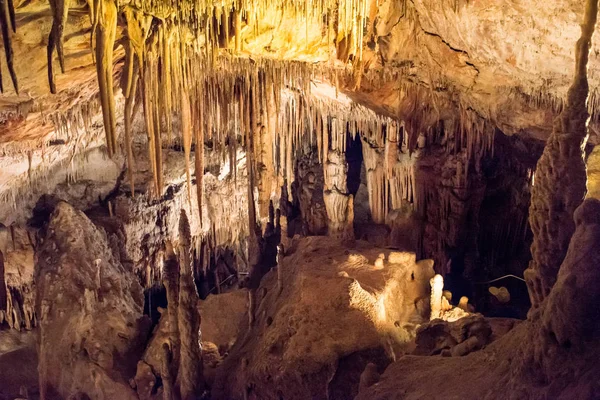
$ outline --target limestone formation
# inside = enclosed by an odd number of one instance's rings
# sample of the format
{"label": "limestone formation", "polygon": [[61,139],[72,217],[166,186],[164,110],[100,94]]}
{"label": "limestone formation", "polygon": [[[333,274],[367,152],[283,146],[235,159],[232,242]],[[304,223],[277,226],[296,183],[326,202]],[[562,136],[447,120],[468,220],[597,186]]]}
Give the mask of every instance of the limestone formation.
{"label": "limestone formation", "polygon": [[[180,275],[181,275],[180,265],[174,252],[171,244],[167,242],[166,249],[166,259],[163,267],[164,281],[164,285],[166,289],[168,306],[167,311],[169,334],[169,357],[164,357],[169,361],[165,361],[166,365],[173,371],[177,371],[179,360],[180,343],[179,320]],[[167,372],[161,371],[162,375]],[[175,372],[173,375],[178,376]],[[171,375],[171,370],[168,374]]]}
{"label": "limestone formation", "polygon": [[[314,235],[323,234],[327,232],[328,219],[327,212],[323,197],[324,173],[323,167],[319,162],[319,155],[312,154],[310,157],[304,157],[298,160],[297,173],[294,184],[296,190],[292,192],[294,196],[294,200],[298,203],[300,209],[301,223],[300,221],[301,228],[293,228],[291,210],[286,202],[286,215],[288,222],[288,233],[301,232],[310,235]],[[287,184],[283,189],[287,197]]]}
{"label": "limestone formation", "polygon": [[142,315],[143,299],[141,287],[133,275],[125,269],[110,249],[105,232],[97,227],[81,212],[64,202],[59,202],[51,215],[42,244],[36,251],[35,279],[36,283],[36,312],[39,317],[39,371],[40,397],[46,399],[56,395],[63,397],[78,396],[132,399],[137,398],[127,382],[133,375],[147,333]]}
{"label": "limestone formation", "polygon": [[[397,263],[383,270],[373,270],[372,261],[382,252],[389,254],[389,250],[374,247],[359,240],[351,253],[334,237],[310,237],[299,242],[294,252],[286,256],[285,267],[282,271],[285,283],[280,295],[277,289],[277,275],[269,272],[261,282],[258,298],[254,322],[246,335],[244,330],[218,369],[211,396],[218,399],[243,399],[246,391],[248,398],[277,398],[278,392],[289,393],[292,398],[326,398],[326,394],[342,390],[349,399],[357,393],[361,374],[369,362],[374,362],[381,370],[393,357],[394,348],[400,349],[405,338],[411,337],[415,325],[428,319],[428,314],[421,315],[415,306],[416,300],[429,294],[429,281],[433,275],[431,261],[416,263],[414,254],[398,253],[393,258]],[[357,331],[346,326],[361,326]],[[244,327],[247,320],[238,317]],[[325,368],[328,374],[320,373]],[[244,358],[248,361],[244,368]]]}
{"label": "limestone formation", "polygon": [[171,355],[171,351],[168,344],[164,343],[162,347],[163,351],[163,362],[161,368],[161,375],[163,386],[163,400],[173,400],[173,379],[170,370]]}
{"label": "limestone formation", "polygon": [[48,39],[47,55],[48,63],[48,79],[51,93],[57,93],[54,70],[54,51],[56,50],[62,74],[65,73],[65,60],[63,47],[64,45],[64,31],[67,20],[71,0],[51,0],[50,5],[52,12],[53,21],[51,30]]}
{"label": "limestone formation", "polygon": [[182,399],[187,400],[195,399],[201,394],[203,389],[200,340],[199,336],[200,324],[200,316],[197,310],[198,295],[193,278],[191,258],[191,238],[189,222],[185,211],[181,210],[179,225],[179,254],[180,268],[178,312],[178,328],[180,336],[180,361],[178,377]]}
{"label": "limestone formation", "polygon": [[443,310],[442,309],[442,303],[444,282],[441,275],[437,274],[431,280],[431,309],[430,320],[441,318]]}
{"label": "limestone formation", "polygon": [[[571,88],[567,105],[547,146],[539,165],[542,175],[541,189],[532,191],[532,209],[531,220],[534,239],[532,264],[526,274],[528,286],[534,308],[528,319],[498,342],[494,343],[489,351],[476,352],[469,360],[452,362],[403,360],[411,369],[433,367],[432,376],[439,377],[443,393],[436,389],[435,396],[453,397],[459,390],[451,372],[437,374],[452,368],[469,368],[471,373],[478,376],[479,385],[469,393],[469,398],[495,398],[501,390],[504,397],[514,399],[553,397],[560,398],[594,398],[598,385],[595,381],[585,382],[584,376],[592,377],[598,374],[597,364],[587,356],[598,348],[598,315],[591,303],[598,299],[598,269],[594,267],[598,257],[599,229],[598,213],[600,205],[597,199],[587,199],[572,213],[585,191],[585,170],[581,168],[582,144],[587,137],[586,127],[587,111],[582,105],[587,101],[587,62],[590,42],[595,26],[598,4],[597,0],[588,0],[586,4],[581,38],[577,45],[575,82]],[[403,388],[408,395],[426,397],[435,394],[427,388],[438,385],[416,385],[408,383],[412,378],[400,362],[397,367],[389,370],[389,376],[403,377],[392,384]],[[452,354],[461,356],[467,349],[479,346],[479,338],[467,341]],[[496,361],[497,369],[487,369],[485,362],[491,354],[501,355]],[[390,389],[388,381],[378,386],[379,396],[386,396]],[[555,169],[568,174],[570,182],[561,182],[561,176],[554,175]],[[373,391],[365,391],[359,398],[373,398]],[[563,187],[571,188],[573,192],[562,192]],[[574,219],[559,225],[561,219]],[[568,242],[568,248],[564,248],[563,241]]]}
{"label": "limestone formation", "polygon": [[[594,398],[599,391],[597,291],[598,202],[593,200],[600,188],[600,46],[591,40],[596,28],[597,0],[221,0],[19,0],[0,0],[0,32],[4,56],[0,89],[0,398],[31,397],[51,398],[226,399],[466,398],[483,399]],[[31,335],[40,336],[36,350],[25,344]]]}
{"label": "limestone formation", "polygon": [[597,1],[587,1],[585,11],[584,22],[581,28],[581,36],[576,45],[576,62],[573,83],[569,90],[565,107],[560,116],[556,121],[552,132],[537,166],[535,184],[532,189],[532,200],[530,210],[530,222],[534,237],[531,250],[533,259],[525,274],[529,289],[532,304],[535,310],[549,294],[556,281],[560,266],[565,257],[569,243],[575,229],[573,213],[586,196],[586,169],[583,150],[588,139],[588,120],[590,115],[587,106],[589,89],[587,69],[592,37],[596,26],[597,12]]}
{"label": "limestone formation", "polygon": [[[94,0],[93,5],[90,9],[90,18],[92,22],[92,37],[96,39],[92,45],[95,51],[95,59],[98,79],[99,95],[102,106],[103,118],[106,136],[106,142],[108,153],[111,157],[116,153],[117,149],[116,114],[115,108],[113,76],[113,58],[114,54],[113,49],[116,38],[117,22],[117,17],[118,11],[116,3],[111,0]],[[59,37],[57,34],[56,38],[58,41]],[[56,16],[57,19],[62,17]],[[64,16],[62,20],[64,24]]]}
{"label": "limestone formation", "polygon": [[4,256],[1,250],[0,252],[0,313],[6,313],[7,309],[7,304],[8,300],[7,293],[5,278]]}
{"label": "limestone formation", "polygon": [[600,276],[595,267],[600,256],[598,245],[600,241],[600,222],[598,218],[600,209],[600,202],[595,199],[588,199],[575,211],[574,218],[576,229],[557,277],[556,288],[548,297],[542,319],[543,329],[561,346],[576,346],[579,351],[584,351],[588,342],[597,340],[600,325],[596,309],[593,305],[599,298],[598,288]]}
{"label": "limestone formation", "polygon": [[[0,26],[3,42],[7,67],[11,78],[14,90],[18,96],[19,93],[19,88],[14,63],[14,53],[12,39],[12,35],[17,29],[14,5],[12,1],[4,0],[1,5],[0,16]],[[0,91],[4,92],[3,84],[0,73]]]}
{"label": "limestone formation", "polygon": [[336,151],[329,151],[324,173],[324,200],[327,211],[328,221],[328,234],[335,237],[339,237],[345,240],[352,240],[354,237],[353,220],[354,216],[352,195],[348,193],[347,184],[347,165],[344,154]]}
{"label": "limestone formation", "polygon": [[276,259],[277,267],[277,275],[278,289],[280,293],[283,289],[283,271],[282,271],[284,267],[283,262],[283,258],[285,254],[285,250],[283,244],[282,245],[281,243],[277,245],[277,261]]}

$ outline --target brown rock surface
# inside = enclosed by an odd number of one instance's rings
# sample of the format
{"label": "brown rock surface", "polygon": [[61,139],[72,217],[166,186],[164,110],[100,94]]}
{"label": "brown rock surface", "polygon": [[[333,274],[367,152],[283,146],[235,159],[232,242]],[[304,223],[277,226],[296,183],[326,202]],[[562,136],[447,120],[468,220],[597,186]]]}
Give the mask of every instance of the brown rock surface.
{"label": "brown rock surface", "polygon": [[141,354],[143,342],[147,333],[142,315],[143,298],[141,288],[131,272],[126,270],[114,256],[107,242],[106,234],[94,226],[84,214],[66,203],[59,202],[52,214],[43,241],[36,254],[36,311],[39,316],[39,367],[41,397],[57,394],[64,397],[85,395],[95,398],[102,396],[108,398],[135,399],[135,394],[129,386],[128,381],[134,375],[136,363]]}
{"label": "brown rock surface", "polygon": [[561,398],[595,399],[600,387],[596,377],[600,371],[594,355],[600,348],[600,331],[597,307],[591,306],[599,297],[600,273],[596,267],[600,252],[600,201],[593,199],[585,201],[575,213],[576,230],[560,270],[558,280],[545,302],[540,305],[539,312],[522,323],[483,350],[458,358],[405,356],[390,366],[382,376],[379,384],[360,393],[356,400],[399,399],[455,398],[470,399],[522,399]]}
{"label": "brown rock surface", "polygon": [[[345,396],[356,394],[360,375],[370,359],[382,368],[395,357],[395,352],[406,348],[414,333],[414,327],[424,319],[416,306],[417,300],[429,297],[429,279],[434,276],[431,261],[415,262],[414,254],[393,252],[376,248],[364,242],[358,241],[355,249],[347,250],[335,238],[309,237],[299,242],[297,249],[283,259],[283,291],[277,289],[277,273],[273,270],[266,275],[257,291],[256,319],[245,335],[240,336],[228,356],[219,367],[212,391],[213,398],[242,399],[246,390],[249,396],[264,399],[277,399],[280,392],[290,399],[312,398],[316,399],[327,398],[328,391],[340,391],[339,385],[346,386],[353,381]],[[384,257],[383,267],[376,267],[375,263],[382,252]]]}

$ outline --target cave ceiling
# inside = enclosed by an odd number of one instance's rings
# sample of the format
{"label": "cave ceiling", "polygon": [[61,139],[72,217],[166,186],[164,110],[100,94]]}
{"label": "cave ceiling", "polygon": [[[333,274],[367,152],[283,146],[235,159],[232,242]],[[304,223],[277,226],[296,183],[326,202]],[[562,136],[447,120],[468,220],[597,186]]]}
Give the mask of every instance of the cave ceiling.
{"label": "cave ceiling", "polygon": [[[116,152],[117,124],[121,133],[124,114],[132,115],[126,100],[133,69],[155,60],[154,74],[140,73],[140,85],[149,96],[165,90],[192,92],[189,81],[212,75],[213,82],[222,82],[222,75],[248,75],[244,65],[261,65],[287,84],[308,80],[324,82],[362,106],[400,122],[417,117],[428,122],[420,126],[431,126],[438,120],[467,113],[510,135],[515,134],[546,140],[570,85],[583,4],[574,0],[535,2],[524,0],[313,0],[167,1],[163,0],[123,1],[15,0],[3,2],[2,20],[5,54],[1,59],[3,93],[0,97],[0,142],[4,183],[31,170],[36,163],[41,166],[48,155],[33,156],[71,128],[75,137],[67,152],[71,155],[91,144],[105,139],[110,153]],[[599,46],[594,43],[589,64],[591,130],[590,143],[596,144],[598,71]],[[103,124],[107,139],[96,136],[77,139],[77,127]],[[163,69],[165,49],[169,49],[169,67],[180,70],[168,76]],[[169,105],[174,113],[182,112],[180,101]],[[197,91],[188,94],[192,100],[203,94]],[[322,97],[318,89],[312,96]]]}

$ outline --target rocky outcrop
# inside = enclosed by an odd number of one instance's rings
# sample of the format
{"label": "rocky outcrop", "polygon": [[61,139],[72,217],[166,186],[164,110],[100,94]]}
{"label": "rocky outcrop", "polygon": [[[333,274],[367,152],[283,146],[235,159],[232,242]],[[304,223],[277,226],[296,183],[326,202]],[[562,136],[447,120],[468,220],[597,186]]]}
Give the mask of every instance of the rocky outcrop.
{"label": "rocky outcrop", "polygon": [[124,268],[109,246],[106,233],[98,228],[81,212],[64,202],[59,202],[52,213],[41,242],[36,252],[35,272],[36,290],[36,312],[39,317],[39,366],[41,399],[57,394],[66,398],[73,396],[86,396],[90,398],[110,398],[135,399],[136,395],[127,382],[134,375],[135,365],[141,354],[147,333],[146,319],[142,316],[143,306],[142,289],[132,272]]}
{"label": "rocky outcrop", "polygon": [[201,322],[202,340],[205,342],[210,342],[218,347],[219,352],[223,354],[230,351],[231,347],[235,344],[236,340],[243,335],[242,322],[247,316],[248,302],[248,298],[247,289],[241,289],[217,295],[210,295],[206,299],[199,302],[199,311],[202,316]]}
{"label": "rocky outcrop", "polygon": [[[596,397],[600,386],[597,379],[600,369],[594,357],[600,347],[600,327],[597,307],[592,306],[600,299],[600,272],[596,266],[600,256],[600,200],[588,199],[573,212],[573,208],[580,202],[585,193],[585,168],[583,164],[583,147],[587,134],[586,128],[587,111],[584,105],[588,97],[587,70],[588,52],[597,17],[598,0],[587,0],[581,39],[577,45],[575,81],[569,92],[569,99],[539,164],[542,182],[535,185],[532,194],[531,218],[534,241],[532,248],[533,262],[525,274],[534,307],[527,321],[484,350],[459,359],[403,358],[386,371],[379,384],[361,393],[357,399],[372,399],[389,398],[389,394],[402,390],[405,398],[455,397],[482,399],[504,398],[511,399],[571,398],[592,399]],[[467,394],[461,386],[465,376],[476,377]],[[427,370],[430,377],[426,383],[410,371]]]}
{"label": "rocky outcrop", "polygon": [[420,355],[462,356],[467,354],[474,350],[478,350],[486,345],[491,341],[492,329],[489,322],[480,315],[469,315],[452,322],[443,321],[438,319],[422,325],[417,329],[416,344],[416,348],[413,354]]}
{"label": "rocky outcrop", "polygon": [[[405,356],[390,366],[382,376],[379,384],[361,392],[357,399],[386,399],[399,393],[406,399],[450,397],[456,396],[466,399],[518,399],[563,398],[594,399],[600,388],[597,380],[592,378],[600,373],[600,369],[593,355],[600,351],[600,329],[597,307],[592,307],[600,298],[600,273],[596,267],[600,254],[600,201],[592,199],[585,201],[575,212],[576,229],[559,272],[557,281],[547,298],[533,315],[484,349],[462,357],[439,357]],[[439,322],[422,328],[417,346],[426,353],[436,353],[434,349],[455,348],[456,334],[452,334],[445,323]],[[482,323],[475,331],[474,337],[490,331]],[[465,392],[464,383],[465,376],[470,380],[469,391]],[[467,328],[470,322],[460,320],[458,324]],[[427,380],[423,379],[423,371],[428,371]]]}
{"label": "rocky outcrop", "polygon": [[597,247],[600,240],[600,202],[596,200],[587,200],[575,212],[574,218],[576,229],[557,277],[556,288],[548,298],[542,320],[544,327],[561,346],[580,346],[579,350],[585,351],[585,345],[588,341],[597,339],[597,334],[600,330],[600,316],[597,308],[593,306],[600,300],[600,274],[596,272],[594,266],[597,266],[600,259],[600,252]]}
{"label": "rocky outcrop", "polygon": [[309,237],[298,242],[283,259],[283,288],[279,291],[277,272],[272,270],[263,279],[257,291],[255,320],[250,328],[242,317],[242,331],[249,329],[245,335],[239,336],[228,357],[219,365],[211,394],[215,399],[242,399],[246,396],[264,399],[277,399],[281,396],[292,399],[326,399],[329,393],[338,393],[340,398],[351,398],[357,393],[360,374],[369,362],[373,362],[383,369],[402,349],[406,349],[417,325],[428,317],[429,280],[433,275],[433,266],[430,260],[416,262],[414,253],[401,253],[377,248],[361,241],[356,241],[356,249],[348,251],[337,238]]}

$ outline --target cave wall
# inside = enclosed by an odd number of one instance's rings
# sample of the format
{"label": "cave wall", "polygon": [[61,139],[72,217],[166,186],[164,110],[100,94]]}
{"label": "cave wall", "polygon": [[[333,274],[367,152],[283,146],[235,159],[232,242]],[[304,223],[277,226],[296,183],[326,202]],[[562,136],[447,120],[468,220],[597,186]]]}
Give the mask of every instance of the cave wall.
{"label": "cave wall", "polygon": [[[274,245],[265,240],[277,225],[286,231],[281,236],[329,234],[347,239],[365,239],[377,244],[416,252],[420,258],[433,258],[437,273],[453,274],[458,292],[471,296],[474,289],[465,283],[465,278],[482,280],[510,273],[520,274],[524,268],[522,262],[513,263],[513,259],[526,260],[528,255],[511,247],[527,236],[527,194],[531,185],[538,142],[509,138],[485,125],[469,125],[453,120],[439,121],[427,127],[412,120],[412,129],[421,126],[422,134],[411,134],[411,125],[383,118],[358,106],[352,117],[340,122],[346,106],[334,102],[319,106],[326,116],[312,120],[307,113],[291,133],[300,134],[304,129],[313,141],[292,143],[277,147],[277,141],[266,141],[260,134],[254,142],[250,158],[239,143],[220,144],[215,138],[204,141],[202,223],[198,212],[197,175],[193,175],[188,189],[186,173],[188,169],[182,141],[175,139],[165,144],[162,155],[164,195],[157,199],[153,194],[154,176],[152,160],[145,151],[145,141],[138,136],[145,130],[139,117],[133,128],[137,138],[133,148],[136,159],[133,196],[126,166],[118,172],[117,186],[105,185],[106,195],[98,202],[92,200],[97,185],[85,179],[68,184],[58,183],[50,193],[88,211],[92,219],[107,230],[118,231],[125,244],[124,263],[131,265],[143,287],[148,289],[160,287],[166,241],[177,243],[177,232],[171,228],[179,218],[177,210],[184,209],[188,212],[194,244],[195,276],[202,296],[234,287],[248,275],[257,261],[270,266],[274,261]],[[261,245],[266,258],[253,261],[249,254],[250,200],[256,211],[256,223],[260,225]],[[258,156],[272,151],[274,158],[259,163],[273,163],[274,169],[260,167],[253,170],[255,188],[249,200],[250,180],[247,163],[258,163]],[[500,225],[493,222],[500,201],[511,221],[506,232],[494,230]],[[81,176],[94,168],[99,153],[91,153],[90,164],[81,164]],[[11,284],[18,293],[31,293],[31,289]],[[259,182],[275,179],[267,191]],[[288,136],[277,130],[277,137],[286,143]],[[118,224],[101,222],[116,216]],[[194,165],[195,156],[191,153],[188,164]],[[12,251],[7,247],[6,255],[10,260]],[[354,223],[357,209],[361,219]],[[504,259],[496,261],[498,252]]]}

